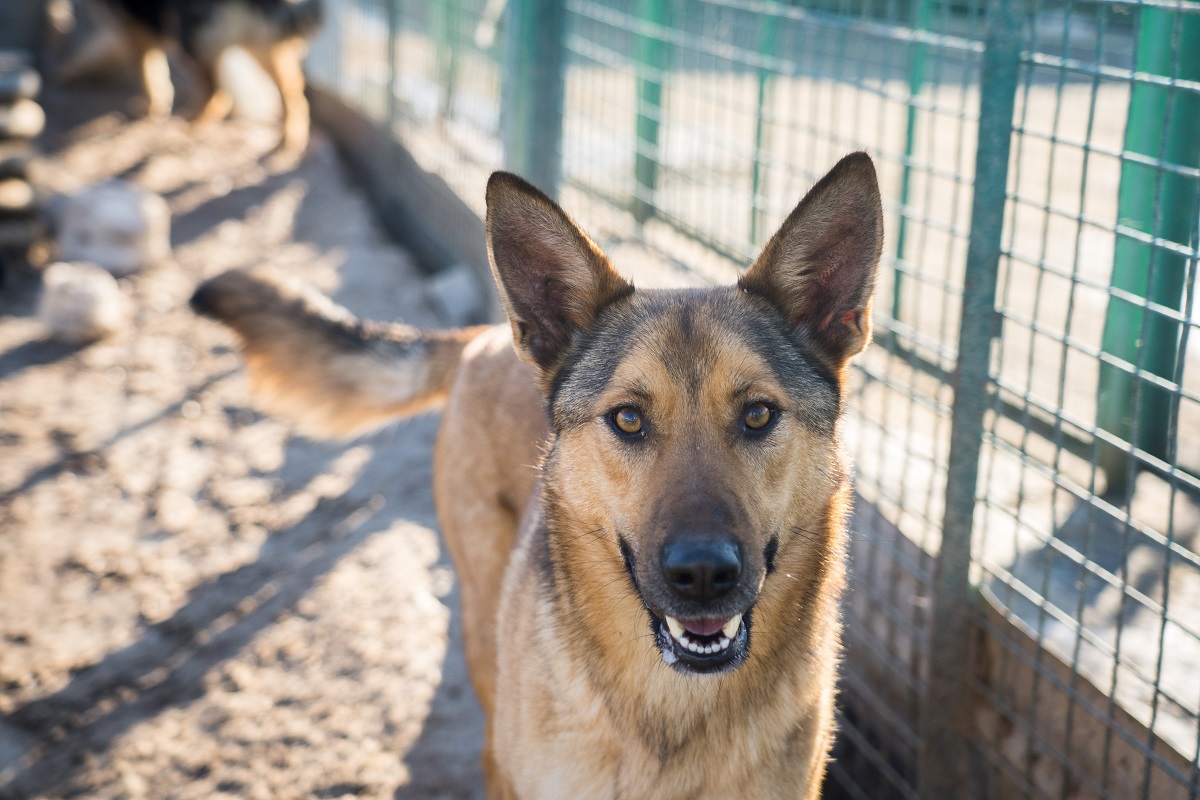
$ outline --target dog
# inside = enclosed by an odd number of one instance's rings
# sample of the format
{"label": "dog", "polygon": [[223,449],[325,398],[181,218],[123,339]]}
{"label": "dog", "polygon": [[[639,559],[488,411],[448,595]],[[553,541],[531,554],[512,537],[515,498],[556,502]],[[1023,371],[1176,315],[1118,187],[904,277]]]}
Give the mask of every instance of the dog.
{"label": "dog", "polygon": [[222,54],[230,47],[241,46],[259,63],[278,88],[283,106],[282,149],[301,152],[307,145],[310,121],[302,63],[308,40],[321,26],[323,13],[320,0],[93,0],[93,7],[105,10],[132,50],[139,67],[148,103],[148,116],[161,119],[170,116],[174,102],[174,88],[166,53],[169,48],[178,51],[192,71],[201,92],[200,110],[195,119],[199,123],[218,121],[228,115],[233,101],[218,83],[217,70]]}
{"label": "dog", "polygon": [[471,678],[487,718],[484,769],[491,798],[818,798],[832,740],[850,485],[840,434],[850,359],[870,341],[871,298],[883,239],[881,200],[873,162],[862,152],[842,160],[808,192],[736,285],[712,289],[636,290],[556,203],[517,176],[496,172],[487,183],[487,249],[509,325],[444,331],[362,322],[317,293],[263,270],[225,272],[198,287],[192,307],[230,326],[240,338],[254,390],[270,408],[327,434],[348,434],[439,406],[444,408],[434,455],[434,491],[440,522],[460,580],[465,649]]}

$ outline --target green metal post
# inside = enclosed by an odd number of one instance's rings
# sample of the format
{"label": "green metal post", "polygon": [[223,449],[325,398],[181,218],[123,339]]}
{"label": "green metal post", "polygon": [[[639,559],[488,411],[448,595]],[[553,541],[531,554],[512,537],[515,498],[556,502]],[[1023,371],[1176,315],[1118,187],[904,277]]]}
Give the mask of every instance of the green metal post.
{"label": "green metal post", "polygon": [[[1197,216],[1195,178],[1158,169],[1158,162],[1190,167],[1200,166],[1200,92],[1139,81],[1132,87],[1125,138],[1125,151],[1148,157],[1154,164],[1123,162],[1118,203],[1118,224],[1182,246],[1197,246],[1188,239]],[[1140,382],[1127,370],[1111,364],[1101,364],[1097,418],[1099,427],[1157,457],[1168,457],[1172,394],[1163,388]],[[1121,298],[1110,297],[1103,338],[1103,351],[1154,375],[1169,379],[1175,374],[1181,323]],[[1175,68],[1177,79],[1200,81],[1200,14],[1165,8],[1143,7],[1141,11],[1135,71],[1170,78]],[[1167,308],[1180,310],[1187,268],[1186,257],[1118,233],[1114,254],[1112,286]],[[1131,471],[1129,449],[1102,443],[1098,448],[1098,459],[1107,476],[1109,493],[1124,495]],[[1136,427],[1134,418],[1135,394],[1137,399]]]}
{"label": "green metal post", "polygon": [[[671,46],[658,35],[638,34],[636,40],[635,49],[638,72],[637,79],[637,108],[635,158],[635,177],[639,193],[633,199],[632,209],[635,219],[642,223],[655,214],[654,198],[657,184],[659,134],[663,87],[662,76],[668,68],[671,54]],[[637,18],[665,29],[671,23],[671,0],[637,0]]]}
{"label": "green metal post", "polygon": [[396,40],[399,32],[399,4],[401,0],[385,0],[387,4],[387,64],[387,76],[386,109],[388,130],[390,134],[394,132],[398,111],[396,91],[396,80],[398,72],[397,55],[397,44]]}
{"label": "green metal post", "polygon": [[[762,197],[764,169],[763,160],[765,153],[765,134],[768,100],[772,73],[765,65],[758,68],[757,83],[756,120],[754,154],[752,169],[751,219],[750,242],[757,246],[765,215],[765,210],[762,206]],[[758,51],[764,57],[775,56],[778,35],[779,19],[776,14],[764,13],[761,22]],[[785,0],[790,4],[791,0]]]}
{"label": "green metal post", "polygon": [[524,177],[551,197],[557,197],[562,175],[562,135],[566,57],[565,39],[567,14],[565,0],[509,0],[504,65],[502,132],[506,167]]}
{"label": "green metal post", "polygon": [[458,57],[458,44],[456,35],[457,13],[453,0],[431,0],[430,11],[430,27],[435,46],[435,77],[441,87],[441,98],[438,110],[438,122],[444,124],[452,112],[456,81]]}
{"label": "green metal post", "polygon": [[[900,212],[896,236],[896,258],[898,262],[904,260],[907,235],[907,209],[910,195],[911,169],[910,164],[914,150],[916,126],[918,115],[916,100],[923,89],[928,47],[925,42],[918,40],[911,45],[909,52],[909,97],[906,121],[904,163],[902,170],[900,193]],[[915,27],[918,32],[926,32],[931,24],[935,0],[919,0],[917,5]],[[901,315],[903,275],[898,269],[894,276],[891,316],[898,321]]]}
{"label": "green metal post", "polygon": [[972,608],[975,596],[971,583],[971,548],[984,415],[990,401],[988,391],[992,341],[997,332],[995,298],[1006,203],[1006,190],[1024,11],[1023,0],[998,0],[989,10],[980,82],[981,92],[970,236],[965,270],[956,367],[953,376],[954,399],[942,535],[931,588],[928,678],[922,703],[921,740],[918,768],[920,796],[928,800],[941,800],[970,794],[967,768],[972,720],[968,683],[972,668]]}

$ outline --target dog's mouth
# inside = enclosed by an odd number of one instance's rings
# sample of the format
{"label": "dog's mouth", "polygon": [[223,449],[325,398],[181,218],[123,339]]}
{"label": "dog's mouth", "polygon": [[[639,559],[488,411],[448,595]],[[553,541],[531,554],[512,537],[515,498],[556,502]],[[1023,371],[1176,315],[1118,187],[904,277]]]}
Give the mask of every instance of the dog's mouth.
{"label": "dog's mouth", "polygon": [[641,590],[637,577],[634,554],[624,537],[618,537],[620,552],[634,592],[642,599],[643,606],[650,617],[651,627],[664,662],[673,668],[686,673],[717,673],[731,670],[745,661],[749,650],[749,632],[752,621],[751,608],[727,617],[717,616],[675,617],[664,613],[660,615],[651,610]]}
{"label": "dog's mouth", "polygon": [[727,618],[703,617],[680,619],[667,615],[660,617],[651,612],[652,625],[663,660],[668,665],[683,672],[706,673],[722,672],[734,668],[744,661],[748,653],[750,611]]}

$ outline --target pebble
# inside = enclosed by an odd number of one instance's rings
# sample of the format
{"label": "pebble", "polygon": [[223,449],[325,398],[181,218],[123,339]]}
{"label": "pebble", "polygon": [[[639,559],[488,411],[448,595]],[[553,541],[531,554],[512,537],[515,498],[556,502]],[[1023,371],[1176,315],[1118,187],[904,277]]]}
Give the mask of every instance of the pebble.
{"label": "pebble", "polygon": [[38,317],[54,339],[69,344],[86,344],[117,332],[127,326],[130,316],[130,305],[113,276],[96,265],[83,262],[59,262],[49,266],[43,274],[43,290],[38,309]]}

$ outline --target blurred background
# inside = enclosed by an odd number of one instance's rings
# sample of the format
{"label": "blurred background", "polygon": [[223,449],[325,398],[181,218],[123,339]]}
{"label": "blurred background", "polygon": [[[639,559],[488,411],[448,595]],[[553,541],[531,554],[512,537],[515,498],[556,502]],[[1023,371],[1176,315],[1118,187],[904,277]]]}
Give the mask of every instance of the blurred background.
{"label": "blurred background", "polygon": [[[235,118],[211,129],[137,118],[137,71],[117,66],[123,46],[98,47],[89,85],[58,83],[54,73],[104,26],[30,0],[0,8],[0,45],[26,52],[45,77],[46,127],[32,173],[49,233],[9,281],[0,333],[0,557],[0,714],[0,793],[123,796],[141,785],[147,796],[245,795],[263,785],[267,796],[478,796],[478,717],[461,673],[450,572],[435,538],[426,482],[430,420],[416,420],[349,447],[311,444],[249,410],[228,338],[179,307],[193,281],[226,267],[275,260],[301,273],[360,314],[441,325],[495,316],[482,240],[483,186],[492,169],[515,169],[556,197],[638,285],[731,282],[810,185],[847,151],[865,149],[877,161],[888,235],[875,303],[876,343],[858,362],[846,436],[858,473],[838,742],[827,797],[1200,798],[1200,352],[1196,296],[1200,227],[1200,2],[637,0],[328,0],[305,65],[315,134],[299,159],[277,158],[279,98],[254,61],[231,51],[221,77],[234,96]],[[136,323],[81,351],[43,340],[32,298],[62,236],[61,206],[94,182],[117,177],[166,199],[172,252],[154,269],[120,280]],[[366,697],[329,662],[397,622],[374,614],[394,594],[394,613],[433,609],[357,668],[379,686]],[[357,611],[330,588],[352,561],[368,577],[382,568],[362,554],[384,538],[424,595],[359,577]],[[108,544],[89,562],[67,529],[107,490],[128,521],[104,523]],[[281,704],[275,687],[296,669],[264,643],[288,625],[311,673],[310,695]],[[302,761],[321,775],[324,740],[347,736],[346,780],[320,783],[284,766]],[[221,752],[184,768],[149,731],[166,725]],[[114,480],[114,454],[144,433],[145,490]],[[233,622],[227,647],[201,641],[223,617],[266,590],[260,623]],[[312,710],[322,694],[371,711],[351,733]],[[104,385],[124,423],[70,427],[98,403]],[[109,627],[88,646],[54,637],[85,604],[82,628]],[[380,745],[378,772],[363,771],[353,744],[364,736]],[[329,562],[298,583],[295,564],[315,546]],[[288,502],[310,510],[292,519],[263,519]],[[253,701],[260,724],[251,734],[237,703]],[[339,463],[347,488],[317,491]],[[160,588],[155,613],[144,610],[146,581]],[[234,444],[241,435],[270,439],[267,449]],[[220,612],[188,616],[200,598]],[[85,575],[69,596],[60,575]],[[105,587],[114,562],[130,575]],[[160,391],[157,418],[143,383]],[[250,479],[244,496],[219,487]]]}

